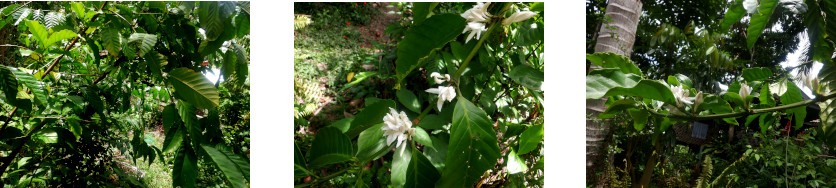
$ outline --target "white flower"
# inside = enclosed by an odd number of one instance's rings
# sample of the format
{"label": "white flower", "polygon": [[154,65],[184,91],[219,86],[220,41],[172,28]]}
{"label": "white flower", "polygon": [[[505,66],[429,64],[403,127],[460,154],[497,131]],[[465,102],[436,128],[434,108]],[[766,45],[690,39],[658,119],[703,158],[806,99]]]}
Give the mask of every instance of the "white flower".
{"label": "white flower", "polygon": [[676,100],[677,104],[677,106],[682,107],[683,105],[682,103],[690,104],[694,104],[690,101],[695,99],[691,97],[687,97],[689,96],[688,90],[684,89],[681,85],[679,86],[671,86],[671,91],[673,94]]}
{"label": "white flower", "polygon": [[435,82],[438,84],[440,84],[444,82],[445,81],[449,81],[450,79],[450,75],[448,74],[444,74],[444,76],[437,72],[433,72],[430,76],[430,77],[434,78]]}
{"label": "white flower", "polygon": [[693,108],[694,112],[697,112],[697,110],[699,106],[703,101],[703,95],[702,91],[699,91],[695,98],[695,100]]}
{"label": "white flower", "polygon": [[753,89],[744,83],[741,83],[741,86],[739,92],[740,97],[743,99],[744,103],[746,102],[746,99],[750,94],[752,90]]}
{"label": "white flower", "polygon": [[536,12],[528,11],[518,11],[507,18],[503,21],[503,25],[507,26],[511,24],[512,23],[519,22],[525,20],[526,20],[537,14]]}
{"label": "white flower", "polygon": [[481,31],[485,29],[485,27],[484,23],[478,22],[469,22],[467,26],[465,28],[462,33],[467,33],[465,32],[471,31],[471,32],[466,39],[466,43],[473,38],[474,35],[476,35],[476,37],[477,41],[480,37],[481,33]]}
{"label": "white flower", "polygon": [[744,7],[744,8],[747,12],[751,14],[751,13],[755,13],[755,12],[757,9],[758,5],[758,1],[756,0],[746,0],[742,3]]}
{"label": "white flower", "polygon": [[439,111],[441,111],[443,104],[445,100],[448,102],[452,101],[456,96],[456,92],[454,88],[452,86],[448,87],[444,86],[440,86],[437,88],[432,88],[425,90],[425,91],[429,93],[438,94],[438,99],[437,106]]}
{"label": "white flower", "polygon": [[395,141],[397,140],[396,147],[400,147],[414,132],[414,128],[412,128],[412,123],[409,119],[404,112],[397,113],[394,108],[390,108],[390,113],[386,114],[383,119],[385,124],[381,129],[385,131],[383,135],[387,138],[387,144],[391,145]]}
{"label": "white flower", "polygon": [[814,92],[816,92],[818,88],[818,79],[813,76],[811,76],[806,73],[801,73],[799,76],[799,81],[800,81],[806,86]]}
{"label": "white flower", "polygon": [[485,4],[478,2],[477,1],[477,5],[475,5],[470,9],[459,15],[464,18],[469,22],[483,22],[487,21],[490,17],[491,16],[488,12],[487,9],[490,4],[490,2]]}

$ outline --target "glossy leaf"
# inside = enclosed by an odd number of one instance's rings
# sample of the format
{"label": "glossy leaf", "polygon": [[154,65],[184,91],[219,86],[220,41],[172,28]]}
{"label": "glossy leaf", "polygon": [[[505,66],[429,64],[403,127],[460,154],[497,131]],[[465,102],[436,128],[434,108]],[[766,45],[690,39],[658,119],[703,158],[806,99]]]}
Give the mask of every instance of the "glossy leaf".
{"label": "glossy leaf", "polygon": [[31,90],[32,94],[34,95],[37,102],[42,105],[46,105],[48,101],[46,87],[44,83],[34,77],[33,75],[16,68],[8,67],[11,71],[16,77],[19,83],[21,83]]}
{"label": "glossy leaf", "polygon": [[133,33],[129,38],[129,42],[141,41],[140,42],[140,47],[139,56],[143,56],[147,53],[153,50],[155,45],[157,41],[157,35],[150,34],[144,33]]}
{"label": "glossy leaf", "polygon": [[691,79],[684,75],[680,74],[675,74],[677,75],[669,76],[668,76],[667,80],[668,84],[678,86],[678,85],[687,86],[686,88],[693,88],[693,83],[691,80]]}
{"label": "glossy leaf", "polygon": [[445,133],[441,135],[433,136],[430,137],[433,142],[435,148],[428,150],[424,150],[424,154],[427,158],[438,171],[442,171],[445,166],[445,162],[448,149],[448,144],[447,146],[448,140]]}
{"label": "glossy leaf", "polygon": [[721,23],[720,30],[721,32],[725,32],[729,30],[732,25],[738,22],[745,16],[747,12],[746,11],[742,5],[742,0],[736,0],[731,2],[730,1],[730,6],[729,8],[726,12]]}
{"label": "glossy leaf", "polygon": [[49,45],[46,45],[47,42],[49,38],[49,34],[47,29],[37,21],[32,20],[34,21],[29,21],[25,22],[30,32],[34,38],[34,39],[38,41],[42,47],[46,47]]}
{"label": "glossy leaf", "polygon": [[175,157],[172,175],[172,181],[173,186],[180,186],[184,188],[190,188],[194,187],[197,179],[198,171],[197,162],[197,158],[193,151],[190,147],[186,147],[186,149],[182,152],[177,153]]}
{"label": "glossy leaf", "polygon": [[537,147],[544,137],[544,124],[534,125],[529,127],[520,135],[519,140],[519,150],[518,154],[522,155],[527,153],[537,148]]}
{"label": "glossy leaf", "polygon": [[760,0],[759,3],[757,12],[751,16],[749,27],[748,26],[747,45],[748,49],[751,50],[757,40],[761,35],[769,20],[772,16],[773,12],[778,4],[778,0]]}
{"label": "glossy leaf", "polygon": [[169,72],[169,82],[175,87],[175,95],[184,100],[192,104],[196,107],[201,109],[205,109],[217,107],[219,103],[219,98],[218,91],[210,81],[206,79],[203,75],[188,68],[177,68]]}
{"label": "glossy leaf", "polygon": [[347,133],[345,134],[352,138],[356,137],[359,133],[376,124],[383,122],[383,118],[386,114],[390,112],[390,108],[395,108],[395,102],[391,100],[386,99],[375,103],[370,106],[367,106],[364,110],[357,114],[351,124],[351,127]]}
{"label": "glossy leaf", "polygon": [[414,25],[418,25],[422,23],[429,16],[427,15],[431,15],[432,9],[433,8],[432,4],[439,4],[436,2],[414,2],[413,5],[413,23]]}
{"label": "glossy leaf", "polygon": [[236,63],[235,78],[237,82],[237,85],[241,86],[245,84],[247,79],[249,75],[249,57],[246,52],[245,49],[236,43],[232,42],[234,43],[231,44],[233,48],[231,48],[235,51],[237,60]]}
{"label": "glossy leaf", "polygon": [[617,100],[608,105],[607,108],[604,113],[600,113],[597,118],[606,119],[611,118],[618,114],[619,113],[624,111],[625,110],[636,108],[638,107],[638,103],[636,101],[628,99],[625,99],[621,100]]}
{"label": "glossy leaf", "polygon": [[507,157],[507,167],[508,173],[513,174],[522,173],[527,171],[528,169],[523,158],[519,157],[517,153],[512,149],[511,149]]}
{"label": "glossy leaf", "polygon": [[508,75],[512,80],[521,85],[529,88],[533,90],[542,91],[542,87],[544,80],[544,74],[543,72],[523,64],[521,64],[516,66],[512,69]]}
{"label": "glossy leaf", "polygon": [[312,168],[319,167],[330,164],[343,162],[351,159],[354,155],[350,138],[335,128],[325,127],[327,128],[320,129],[312,143],[312,147],[309,153],[310,161],[310,165]]}
{"label": "glossy leaf", "polygon": [[770,69],[763,67],[758,67],[754,68],[747,68],[743,70],[742,76],[746,81],[750,82],[759,81],[763,81],[767,79],[771,76],[772,76],[772,72]]}
{"label": "glossy leaf", "polygon": [[410,110],[417,113],[421,113],[421,104],[418,100],[414,93],[411,91],[406,89],[402,89],[398,91],[397,91],[396,95],[400,103],[404,105],[404,107],[405,107]]}
{"label": "glossy leaf", "polygon": [[231,183],[232,187],[250,187],[246,184],[245,180],[249,180],[250,169],[249,168],[249,162],[243,158],[224,148],[220,147],[214,147],[206,145],[200,145],[208,155],[209,157],[214,163],[223,173],[227,181]]}
{"label": "glossy leaf", "polygon": [[119,32],[119,31],[114,28],[105,28],[107,29],[103,29],[101,34],[102,46],[107,50],[111,57],[117,57],[121,49],[121,36]]}
{"label": "glossy leaf", "polygon": [[544,32],[544,26],[542,22],[535,22],[534,19],[529,19],[519,23],[516,33],[516,45],[521,46],[528,46],[536,44],[543,41],[545,35]]}
{"label": "glossy leaf", "polygon": [[421,127],[425,129],[441,129],[443,125],[447,124],[443,119],[438,116],[434,114],[430,114],[421,119],[421,120],[417,125],[417,127]]}
{"label": "glossy leaf", "polygon": [[44,46],[50,46],[60,41],[73,38],[77,36],[77,34],[69,30],[62,30],[51,34],[48,39],[44,42]]}
{"label": "glossy leaf", "polygon": [[655,80],[642,80],[637,76],[633,74],[625,74],[616,69],[601,69],[591,71],[586,80],[587,83],[586,92],[587,99],[595,99],[610,96],[622,95],[644,97],[642,98],[658,100],[669,103],[673,103],[675,100],[671,91],[665,84]]}
{"label": "glossy leaf", "polygon": [[[781,104],[785,105],[803,101],[802,95],[804,95],[799,87],[796,86],[794,82],[787,82],[787,90],[780,98]],[[796,120],[793,127],[797,129],[802,127],[806,116],[806,105],[786,110],[786,113],[795,115],[792,119]]]}
{"label": "glossy leaf", "polygon": [[412,155],[412,150],[410,144],[403,144],[394,151],[391,169],[391,174],[390,179],[393,187],[402,187],[406,184],[407,172],[410,162]]}
{"label": "glossy leaf", "polygon": [[389,144],[387,144],[385,139],[383,136],[384,131],[380,128],[385,124],[378,124],[360,133],[357,141],[358,151],[356,155],[357,158],[364,161],[370,160],[374,160],[382,156],[387,153],[391,148]]}
{"label": "glossy leaf", "polygon": [[328,125],[330,127],[334,127],[338,129],[342,132],[344,133],[348,131],[351,125],[351,122],[355,119],[352,117],[348,117],[334,122]]}
{"label": "glossy leaf", "polygon": [[421,152],[414,148],[412,148],[412,155],[407,169],[406,180],[404,187],[407,188],[414,188],[433,187],[436,182],[440,177],[440,173],[425,156]]}
{"label": "glossy leaf", "polygon": [[595,65],[599,66],[602,68],[615,68],[621,70],[623,73],[628,74],[642,75],[641,71],[630,59],[625,56],[618,55],[614,53],[610,52],[597,52],[599,53],[586,54],[586,59],[591,62]]}
{"label": "glossy leaf", "polygon": [[[821,110],[820,113],[820,117],[823,133],[824,133],[822,138],[824,139],[828,146],[836,146],[836,99],[828,99],[823,102],[818,104]],[[823,66],[819,73],[818,78],[822,79],[821,80],[821,93],[830,93],[836,91],[836,66],[832,63],[823,63]]]}
{"label": "glossy leaf", "polygon": [[306,168],[306,162],[304,156],[301,152],[298,146],[298,144],[294,143],[294,177],[299,177],[303,176],[312,175]]}
{"label": "glossy leaf", "polygon": [[4,66],[0,66],[0,92],[4,92],[5,99],[8,103],[16,100],[16,96],[18,92],[18,87],[19,85],[15,75],[8,67]]}
{"label": "glossy leaf", "polygon": [[425,130],[420,127],[415,127],[414,134],[412,138],[417,142],[427,147],[427,148],[434,149],[432,140],[430,139],[429,135]]}
{"label": "glossy leaf", "polygon": [[220,16],[220,10],[218,2],[208,1],[200,2],[198,10],[197,10],[199,22],[202,28],[206,30],[206,34],[207,40],[213,41],[220,36],[224,30],[224,25]]}
{"label": "glossy leaf", "polygon": [[451,131],[450,142],[446,159],[446,166],[443,172],[443,177],[436,185],[440,187],[461,187],[471,185],[477,181],[485,171],[493,167],[499,157],[499,149],[495,132],[489,118],[486,113],[474,105],[468,100],[459,96],[454,110]]}
{"label": "glossy leaf", "polygon": [[433,49],[442,47],[447,43],[460,35],[465,25],[465,19],[457,14],[439,14],[431,17],[421,24],[412,26],[403,39],[398,44],[397,51],[396,70],[399,83],[418,65],[420,59],[427,57]]}

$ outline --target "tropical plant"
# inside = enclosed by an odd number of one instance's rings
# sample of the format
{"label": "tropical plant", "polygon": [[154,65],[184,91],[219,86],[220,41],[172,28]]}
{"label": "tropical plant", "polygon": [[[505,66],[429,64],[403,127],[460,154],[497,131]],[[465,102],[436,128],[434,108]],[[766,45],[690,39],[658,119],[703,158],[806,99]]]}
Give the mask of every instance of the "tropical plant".
{"label": "tropical plant", "polygon": [[[294,151],[294,177],[298,187],[319,186],[329,183],[334,185],[363,187],[375,182],[400,187],[464,187],[487,184],[514,187],[542,187],[543,157],[543,74],[543,3],[401,3],[408,9],[412,19],[403,19],[386,30],[397,41],[396,58],[393,64],[383,63],[378,72],[362,72],[353,77],[353,81],[341,88],[346,89],[371,78],[384,80],[395,95],[379,98],[377,94],[365,97],[365,107],[352,117],[339,120],[320,128],[310,144],[297,140]],[[456,13],[445,13],[457,9]]]}
{"label": "tropical plant", "polygon": [[[224,135],[229,127],[238,127],[243,122],[249,128],[248,121],[238,121],[248,117],[248,110],[227,103],[249,103],[248,97],[239,97],[249,93],[249,2],[21,2],[0,8],[0,28],[12,28],[20,32],[19,38],[1,47],[19,53],[21,58],[13,62],[4,62],[0,69],[0,106],[3,110],[0,143],[4,156],[0,162],[0,182],[7,186],[26,187],[83,186],[143,186],[141,182],[114,166],[114,158],[124,155],[133,160],[142,159],[150,164],[157,160],[173,165],[172,186],[194,187],[200,166],[215,166],[222,172],[225,182],[217,182],[233,187],[247,187],[249,180],[249,157],[238,141],[230,147]],[[151,135],[144,132],[161,124],[166,137],[161,147],[157,147]],[[217,80],[207,80],[206,74],[219,75]]]}

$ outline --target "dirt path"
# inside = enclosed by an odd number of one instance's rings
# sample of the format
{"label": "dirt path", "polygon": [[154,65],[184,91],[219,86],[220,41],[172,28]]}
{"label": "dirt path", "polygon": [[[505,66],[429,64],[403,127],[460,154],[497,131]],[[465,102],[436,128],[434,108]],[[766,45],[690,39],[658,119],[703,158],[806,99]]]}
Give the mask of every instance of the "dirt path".
{"label": "dirt path", "polygon": [[398,11],[395,4],[391,7],[386,7],[392,3],[382,2],[377,2],[373,3],[369,3],[374,7],[380,9],[380,14],[376,15],[377,16],[371,18],[369,23],[365,26],[359,26],[358,30],[363,38],[365,47],[369,47],[374,44],[373,41],[380,43],[390,43],[391,41],[389,37],[385,32],[387,26],[391,23],[400,19],[401,15],[399,14],[390,14],[389,11],[396,12]]}

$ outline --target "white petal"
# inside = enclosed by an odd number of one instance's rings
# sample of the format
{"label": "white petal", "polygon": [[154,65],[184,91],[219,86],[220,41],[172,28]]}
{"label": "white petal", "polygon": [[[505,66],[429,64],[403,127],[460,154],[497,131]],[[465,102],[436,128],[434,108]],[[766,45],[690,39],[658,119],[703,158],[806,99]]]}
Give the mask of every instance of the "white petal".
{"label": "white petal", "polygon": [[426,91],[426,92],[435,94],[439,94],[440,90],[437,88],[431,88],[424,91]]}
{"label": "white petal", "polygon": [[466,43],[470,42],[468,41],[471,40],[476,33],[478,31],[471,31],[471,32],[466,39],[466,40],[465,44]]}
{"label": "white petal", "polygon": [[437,107],[440,112],[441,110],[443,105],[444,99],[443,101],[440,97],[439,100],[437,102]]}
{"label": "white petal", "polygon": [[388,136],[387,139],[387,145],[391,145],[393,142],[394,141],[395,141],[397,137],[393,135],[392,136]]}
{"label": "white petal", "polygon": [[445,81],[442,77],[438,76],[440,77],[434,77],[434,82],[435,80],[436,84],[440,84],[444,82]]}

